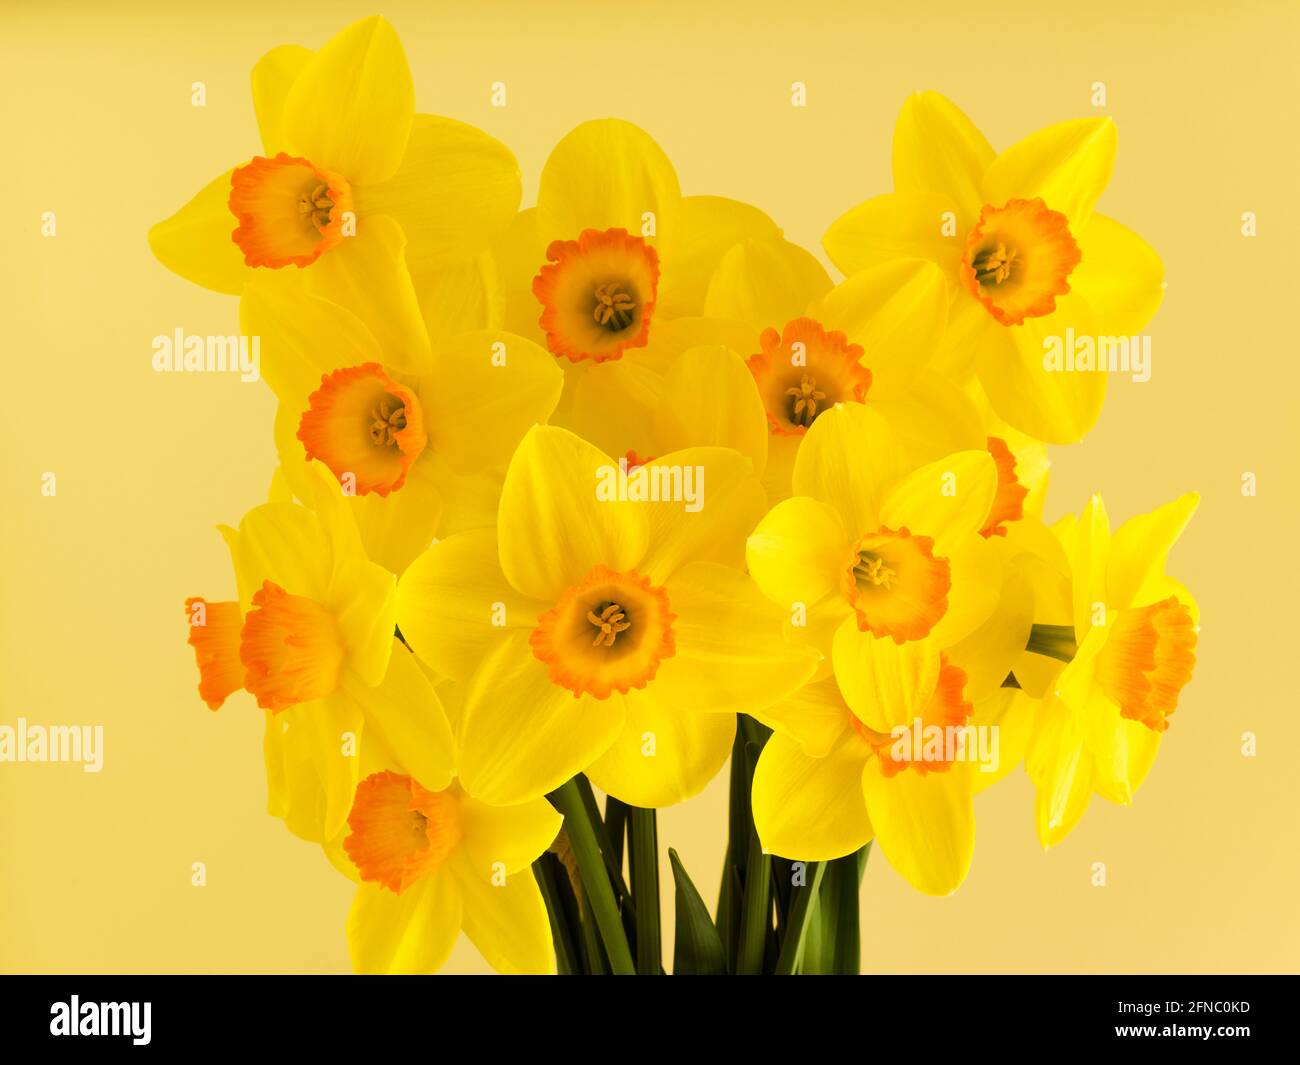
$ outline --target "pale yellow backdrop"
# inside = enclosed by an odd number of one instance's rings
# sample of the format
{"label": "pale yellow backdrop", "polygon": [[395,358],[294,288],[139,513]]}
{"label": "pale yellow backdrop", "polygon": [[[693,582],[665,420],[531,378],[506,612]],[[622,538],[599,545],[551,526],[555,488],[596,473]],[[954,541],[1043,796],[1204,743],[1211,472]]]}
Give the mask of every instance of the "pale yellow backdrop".
{"label": "pale yellow backdrop", "polygon": [[[648,128],[677,164],[684,192],[724,194],[757,203],[810,248],[837,213],[889,185],[892,119],[907,92],[932,87],[953,96],[999,147],[1048,122],[1092,113],[1092,83],[1104,82],[1121,138],[1117,171],[1101,207],[1138,230],[1164,255],[1169,291],[1154,327],[1152,381],[1114,383],[1100,425],[1082,446],[1057,452],[1048,516],[1079,507],[1099,487],[1116,519],[1197,488],[1204,506],[1174,555],[1174,570],[1201,599],[1201,658],[1154,771],[1130,810],[1096,801],[1078,831],[1047,854],[1032,834],[1031,790],[1022,772],[978,800],[979,840],[969,882],[946,901],[918,896],[875,855],[863,889],[866,971],[1294,971],[1300,962],[1298,807],[1300,784],[1297,453],[1298,81],[1300,10],[1293,2],[1088,3],[556,2],[385,3],[410,55],[419,108],[476,123],[515,149],[530,203],[548,147],[581,119],[618,115]],[[376,10],[366,3],[5,2],[0,17],[3,384],[0,388],[0,721],[104,724],[107,764],[98,776],[58,765],[0,765],[0,971],[344,971],[343,927],[351,886],[265,814],[259,714],[243,699],[212,715],[198,701],[180,605],[185,595],[233,592],[227,556],[214,528],[261,500],[273,460],[270,393],[262,385],[151,371],[151,338],[179,327],[201,335],[234,331],[235,301],[185,284],[151,259],[144,233],[216,173],[259,150],[246,80],[253,61],[278,42],[318,46],[342,25]],[[702,798],[661,815],[661,837],[679,849],[707,897],[718,883],[725,789],[720,780]],[[483,971],[478,955],[462,940],[449,969]],[[1242,212],[1257,212],[1258,237],[1240,235]],[[793,81],[807,83],[807,108],[790,106]],[[1108,886],[1090,886],[1091,863],[1106,862]],[[190,886],[193,861],[207,863],[208,886]],[[495,81],[507,83],[508,107],[489,106]],[[192,82],[207,83],[207,107],[191,107]],[[1243,472],[1258,474],[1258,497],[1242,497]],[[57,237],[40,236],[44,211],[57,214]],[[43,473],[57,474],[57,497],[41,496]],[[1240,753],[1246,731],[1258,735],[1256,757]]]}

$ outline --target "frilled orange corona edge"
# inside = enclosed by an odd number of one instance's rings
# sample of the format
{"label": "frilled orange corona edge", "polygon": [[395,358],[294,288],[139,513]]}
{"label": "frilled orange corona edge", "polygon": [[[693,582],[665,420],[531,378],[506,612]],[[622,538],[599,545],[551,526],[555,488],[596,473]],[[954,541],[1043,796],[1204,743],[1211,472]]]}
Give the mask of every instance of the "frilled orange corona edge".
{"label": "frilled orange corona edge", "polygon": [[933,555],[933,539],[912,534],[906,527],[895,530],[882,526],[878,531],[862,537],[857,543],[841,581],[845,597],[854,610],[859,629],[878,637],[890,637],[898,644],[925,637],[947,611],[947,598],[951,585],[949,560]]}
{"label": "frilled orange corona edge", "polygon": [[1197,635],[1194,622],[1187,607],[1173,596],[1151,605],[1119,611],[1095,664],[1097,681],[1105,694],[1119,706],[1122,717],[1137,721],[1158,732],[1168,729],[1168,717],[1175,711],[1180,692],[1191,679],[1194,666]]}
{"label": "frilled orange corona edge", "polygon": [[344,850],[357,869],[362,880],[379,884],[398,894],[435,869],[455,848],[461,836],[459,803],[455,795],[448,792],[430,792],[409,776],[386,771],[370,775],[358,785],[348,822],[351,832],[343,841]]}
{"label": "frilled orange corona edge", "polygon": [[1027,318],[1048,315],[1056,309],[1056,297],[1070,292],[1069,275],[1082,259],[1065,215],[1049,209],[1042,199],[1010,199],[1003,207],[983,206],[978,222],[968,236],[959,273],[964,286],[1001,325],[1019,325]]}
{"label": "frilled orange corona edge", "polygon": [[645,240],[622,229],[584,230],[577,240],[554,240],[547,249],[548,262],[533,280],[532,291],[544,308],[538,322],[546,334],[548,350],[575,363],[586,361],[601,362],[619,359],[626,350],[646,346],[657,299],[659,264],[657,252]]}
{"label": "frilled orange corona edge", "polygon": [[872,382],[871,371],[860,363],[865,353],[860,345],[849,343],[843,332],[827,330],[814,319],[803,317],[790,321],[780,333],[769,327],[760,337],[761,352],[750,357],[747,362],[758,386],[771,432],[776,435],[802,436],[820,414],[841,402],[863,402]]}
{"label": "frilled orange corona edge", "polygon": [[308,161],[282,152],[271,158],[258,156],[232,172],[228,207],[239,223],[231,238],[244,254],[246,266],[280,268],[292,265],[301,268],[314,263],[323,253],[338,245],[344,236],[345,217],[354,213],[352,190],[345,177],[317,167]]}
{"label": "frilled orange corona edge", "polygon": [[588,694],[600,699],[635,688],[644,688],[655,675],[662,660],[676,654],[672,624],[677,618],[670,610],[667,592],[634,571],[620,572],[600,565],[593,567],[579,584],[565,591],[554,608],[542,614],[529,640],[536,657],[547,665],[550,681],[573,692],[575,697]]}

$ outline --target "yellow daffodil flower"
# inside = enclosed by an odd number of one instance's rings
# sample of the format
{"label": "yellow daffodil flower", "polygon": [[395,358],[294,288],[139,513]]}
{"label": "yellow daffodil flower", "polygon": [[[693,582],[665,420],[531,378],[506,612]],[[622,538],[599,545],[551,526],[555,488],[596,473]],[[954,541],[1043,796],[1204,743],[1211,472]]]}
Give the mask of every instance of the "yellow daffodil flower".
{"label": "yellow daffodil flower", "polygon": [[1101,496],[1094,496],[1078,519],[1072,516],[1055,527],[1060,550],[1043,550],[1047,564],[1036,584],[1035,627],[1026,653],[1014,671],[1025,691],[1042,697],[1035,734],[1026,757],[1026,768],[1037,790],[1036,825],[1043,846],[1057,844],[1080,820],[1093,792],[1126,806],[1149,772],[1181,692],[1192,676],[1198,633],[1199,608],[1187,589],[1164,573],[1168,555],[1197,507],[1198,495],[1192,492],[1147,514],[1130,519],[1112,535]]}
{"label": "yellow daffodil flower", "polygon": [[789,611],[788,633],[851,660],[862,642],[884,637],[897,643],[932,638],[938,648],[950,647],[973,633],[993,612],[1002,582],[1002,555],[991,541],[998,522],[994,507],[1004,503],[1007,517],[1015,517],[1014,484],[999,477],[999,466],[987,451],[966,450],[914,469],[902,441],[875,409],[851,402],[831,409],[813,423],[800,447],[793,471],[794,496],[775,505],[749,536],[746,557],[751,574],[765,595]]}
{"label": "yellow daffodil flower", "polygon": [[252,73],[253,103],[266,153],[216,178],[175,214],[150,230],[150,244],[159,261],[178,274],[215,291],[238,294],[253,275],[292,267],[309,293],[348,306],[387,347],[416,358],[425,353],[418,296],[443,269],[462,268],[508,225],[517,208],[520,191],[518,167],[508,148],[472,127],[446,118],[415,113],[413,84],[404,51],[390,24],[373,16],[343,29],[317,53],[296,45],[278,46],[260,60]]}
{"label": "yellow daffodil flower", "polygon": [[764,510],[763,494],[747,458],[718,447],[686,448],[640,466],[626,467],[565,429],[542,426],[529,431],[506,471],[497,527],[448,536],[409,566],[399,585],[398,625],[415,652],[441,676],[468,684],[460,727],[461,780],[473,795],[491,803],[515,803],[547,793],[581,770],[609,794],[641,807],[669,805],[697,793],[726,761],[735,731],[734,713],[759,710],[798,689],[816,669],[817,653],[786,643],[780,617],[743,572],[743,539]]}
{"label": "yellow daffodil flower", "polygon": [[959,380],[974,371],[1002,419],[1039,440],[1063,444],[1080,439],[1096,420],[1106,391],[1106,373],[1047,369],[1044,358],[1047,340],[1068,337],[1127,336],[1139,333],[1155,313],[1163,294],[1163,268],[1155,252],[1132,231],[1093,210],[1111,175],[1116,149],[1115,125],[1108,117],[1071,120],[1047,127],[997,155],[973,123],[948,99],[931,91],[908,99],[895,126],[893,149],[894,192],[864,202],[838,219],[825,234],[824,246],[832,261],[848,275],[892,258],[922,256],[940,265],[949,279],[954,301],[939,366]]}
{"label": "yellow daffodil flower", "polygon": [[451,729],[431,684],[407,649],[394,638],[397,596],[395,576],[367,559],[357,530],[333,477],[318,466],[311,468],[315,510],[288,503],[267,503],[247,513],[237,529],[221,528],[232,554],[239,592],[238,601],[214,602],[192,597],[185,605],[200,675],[200,695],[212,710],[240,688],[249,691],[266,713],[265,754],[272,813],[302,838],[323,842],[337,833],[349,811],[357,781],[357,751],[367,727],[405,755],[420,778],[433,788],[445,788],[453,772]]}
{"label": "yellow daffodil flower", "polygon": [[766,283],[756,297],[754,284],[744,288],[746,294],[799,310],[831,287],[827,273],[808,252],[785,240],[779,228],[761,211],[737,201],[711,196],[682,196],[673,164],[648,134],[626,121],[607,119],[585,122],[566,135],[552,151],[542,171],[536,207],[523,211],[496,248],[506,292],[506,327],[543,344],[566,369],[566,393],[555,422],[597,442],[612,425],[635,425],[638,415],[661,400],[665,366],[690,347],[724,344],[743,355],[753,350],[756,336],[733,306],[732,291],[757,268]]}
{"label": "yellow daffodil flower", "polygon": [[262,337],[262,375],[281,400],[276,420],[276,440],[286,478],[298,498],[306,498],[306,460],[323,462],[342,485],[370,557],[398,573],[436,537],[465,528],[493,524],[503,471],[519,440],[532,425],[546,421],[559,399],[563,379],[551,356],[532,342],[501,331],[481,330],[433,344],[423,362],[406,362],[382,345],[361,320],[344,308],[303,293],[299,287],[260,280],[246,289],[240,303],[243,329]]}

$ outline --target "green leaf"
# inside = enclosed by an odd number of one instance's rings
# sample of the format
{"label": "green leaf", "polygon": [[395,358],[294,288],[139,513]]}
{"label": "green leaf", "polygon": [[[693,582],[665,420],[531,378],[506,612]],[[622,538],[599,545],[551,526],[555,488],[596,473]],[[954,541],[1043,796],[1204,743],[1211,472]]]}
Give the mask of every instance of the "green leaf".
{"label": "green leaf", "polygon": [[669,856],[676,886],[675,899],[676,926],[673,969],[674,975],[724,975],[727,970],[722,942],[706,906],[685,870],[675,850],[669,848]]}

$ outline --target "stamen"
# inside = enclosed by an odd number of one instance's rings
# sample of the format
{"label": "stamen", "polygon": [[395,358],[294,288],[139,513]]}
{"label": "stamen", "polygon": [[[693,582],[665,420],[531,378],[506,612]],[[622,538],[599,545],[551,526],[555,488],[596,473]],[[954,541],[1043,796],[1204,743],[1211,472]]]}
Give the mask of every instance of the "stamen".
{"label": "stamen", "polygon": [[634,318],[636,305],[632,295],[622,291],[622,285],[616,281],[596,287],[595,292],[596,303],[593,312],[593,316],[597,324],[613,332],[621,331],[631,325]]}
{"label": "stamen", "polygon": [[864,553],[859,556],[859,561],[855,566],[853,572],[860,585],[864,583],[890,590],[896,577],[894,570],[887,566],[882,558]]}
{"label": "stamen", "polygon": [[1014,248],[1009,251],[1003,243],[999,242],[995,248],[986,250],[978,254],[971,264],[980,285],[998,285],[1009,279],[1014,268],[1018,267],[1017,252]]}
{"label": "stamen", "polygon": [[588,621],[599,630],[591,646],[613,647],[618,634],[630,628],[630,621],[626,621],[626,615],[621,605],[614,603],[610,603],[602,609],[598,616],[594,611],[588,611],[586,616]]}
{"label": "stamen", "polygon": [[788,389],[785,394],[793,399],[791,420],[795,425],[810,426],[818,414],[818,403],[826,398],[826,393],[817,389],[815,380],[808,374],[804,372],[799,385]]}
{"label": "stamen", "polygon": [[406,429],[406,411],[402,401],[386,393],[376,405],[371,414],[372,423],[369,430],[372,441],[378,446],[390,446],[394,444],[398,433]]}
{"label": "stamen", "polygon": [[300,214],[309,215],[312,222],[318,231],[323,229],[329,224],[331,211],[335,205],[330,198],[328,185],[321,183],[315,186],[309,194],[305,192],[299,196],[298,207]]}

